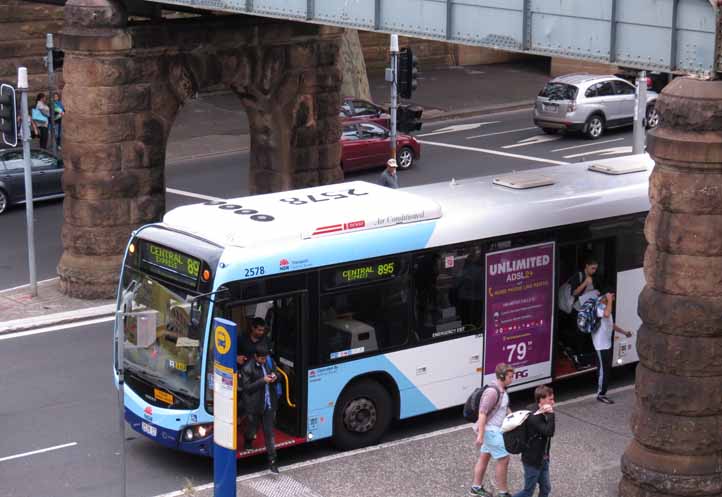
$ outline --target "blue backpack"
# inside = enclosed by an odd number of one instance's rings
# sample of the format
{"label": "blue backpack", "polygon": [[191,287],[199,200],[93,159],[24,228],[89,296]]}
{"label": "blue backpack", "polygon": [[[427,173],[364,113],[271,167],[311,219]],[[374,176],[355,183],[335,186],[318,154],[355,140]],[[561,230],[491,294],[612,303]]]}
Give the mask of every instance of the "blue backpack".
{"label": "blue backpack", "polygon": [[582,304],[577,316],[577,327],[582,333],[589,334],[596,332],[601,324],[601,319],[597,313],[598,306],[601,301],[601,297],[589,298]]}

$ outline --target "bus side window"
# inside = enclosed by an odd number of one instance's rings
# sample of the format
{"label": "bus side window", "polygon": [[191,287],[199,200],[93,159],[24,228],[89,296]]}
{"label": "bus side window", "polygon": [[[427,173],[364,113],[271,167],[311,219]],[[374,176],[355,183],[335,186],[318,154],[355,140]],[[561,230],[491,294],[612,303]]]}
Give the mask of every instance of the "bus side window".
{"label": "bus side window", "polygon": [[391,282],[361,286],[322,296],[321,301],[321,323],[319,339],[319,361],[323,363],[352,355],[380,351],[405,344],[408,339],[409,322],[408,317],[408,301],[405,277]]}
{"label": "bus side window", "polygon": [[483,257],[479,247],[464,247],[417,255],[414,259],[413,274],[415,289],[415,323],[421,340],[441,338],[468,331],[481,329],[484,301],[484,278]]}

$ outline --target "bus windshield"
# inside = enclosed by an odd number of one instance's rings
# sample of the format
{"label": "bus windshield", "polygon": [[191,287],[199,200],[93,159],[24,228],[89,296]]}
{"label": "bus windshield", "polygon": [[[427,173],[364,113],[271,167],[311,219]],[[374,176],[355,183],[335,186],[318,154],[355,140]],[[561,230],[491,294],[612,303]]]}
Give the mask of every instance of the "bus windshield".
{"label": "bus windshield", "polygon": [[199,398],[203,339],[201,330],[191,324],[191,304],[186,293],[169,287],[148,275],[127,267],[123,279],[123,289],[120,305],[124,313],[123,327],[124,343],[124,367],[129,383],[142,382],[146,387],[143,392],[143,396],[165,407],[187,407],[198,403]]}

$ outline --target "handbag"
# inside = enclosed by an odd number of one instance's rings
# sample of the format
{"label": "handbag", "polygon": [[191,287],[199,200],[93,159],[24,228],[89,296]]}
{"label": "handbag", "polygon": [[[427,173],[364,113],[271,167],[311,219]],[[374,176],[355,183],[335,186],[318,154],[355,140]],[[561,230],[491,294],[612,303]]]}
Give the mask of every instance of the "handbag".
{"label": "handbag", "polygon": [[31,118],[34,122],[35,121],[47,123],[48,122],[48,118],[37,108],[32,108]]}

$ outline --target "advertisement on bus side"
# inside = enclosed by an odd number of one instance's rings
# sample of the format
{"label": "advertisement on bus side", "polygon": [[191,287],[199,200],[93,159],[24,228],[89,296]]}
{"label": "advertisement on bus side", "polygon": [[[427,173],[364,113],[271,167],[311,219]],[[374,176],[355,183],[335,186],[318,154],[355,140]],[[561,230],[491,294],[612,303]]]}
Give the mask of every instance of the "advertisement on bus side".
{"label": "advertisement on bus side", "polygon": [[488,383],[494,380],[494,371],[497,364],[506,363],[514,367],[516,372],[515,383],[526,383],[551,376],[552,316],[554,305],[554,265],[555,243],[552,242],[488,253],[486,257],[486,273],[487,291],[485,309],[486,334],[484,356],[484,382]]}

